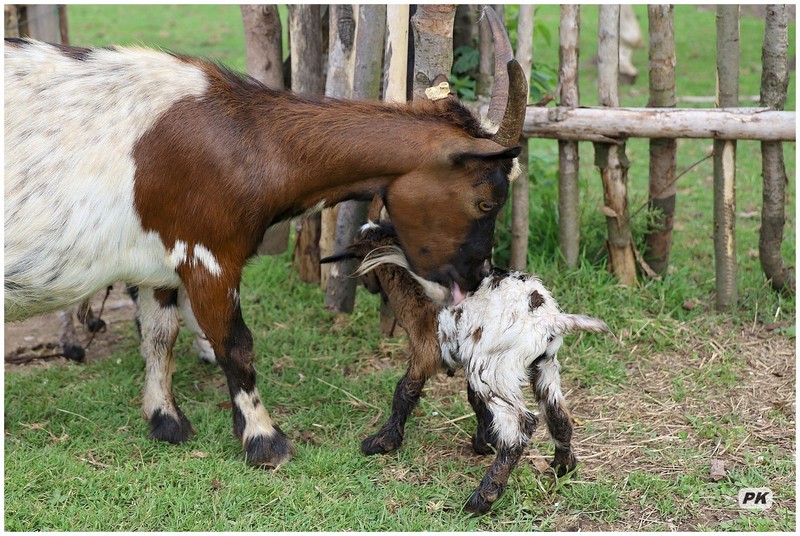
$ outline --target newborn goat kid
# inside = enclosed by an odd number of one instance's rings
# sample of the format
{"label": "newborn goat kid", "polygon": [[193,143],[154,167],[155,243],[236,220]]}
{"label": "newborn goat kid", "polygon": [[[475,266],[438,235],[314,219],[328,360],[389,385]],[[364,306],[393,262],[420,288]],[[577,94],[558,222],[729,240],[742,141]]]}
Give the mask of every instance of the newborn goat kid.
{"label": "newborn goat kid", "polygon": [[395,391],[391,416],[379,432],[361,443],[364,454],[386,453],[399,447],[402,442],[405,422],[419,399],[426,380],[444,366],[450,373],[463,366],[468,382],[468,398],[478,418],[477,431],[472,440],[473,449],[480,454],[488,454],[494,445],[498,453],[488,472],[465,506],[468,511],[484,514],[501,495],[537,424],[537,417],[525,407],[522,388],[525,383],[531,384],[555,447],[555,457],[551,464],[561,477],[576,467],[576,459],[571,447],[572,425],[560,387],[559,364],[555,355],[563,342],[562,335],[571,331],[609,332],[607,325],[600,320],[581,315],[565,314],[539,279],[532,275],[495,269],[483,280],[478,289],[457,306],[442,309],[429,299],[422,288],[426,283],[407,270],[407,262],[398,247],[391,224],[366,224],[355,242],[345,253],[324,259],[327,263],[354,257],[364,260],[358,271],[370,292],[380,292],[409,336],[409,367]]}

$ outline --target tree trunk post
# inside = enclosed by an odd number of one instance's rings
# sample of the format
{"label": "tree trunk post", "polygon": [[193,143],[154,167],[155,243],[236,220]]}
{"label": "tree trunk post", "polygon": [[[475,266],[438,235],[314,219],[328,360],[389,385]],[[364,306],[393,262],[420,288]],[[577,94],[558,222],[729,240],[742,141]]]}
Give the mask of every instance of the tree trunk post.
{"label": "tree trunk post", "polygon": [[[336,98],[352,98],[353,70],[353,54],[356,35],[356,21],[352,4],[339,5],[331,4],[329,8],[329,52],[325,96]],[[322,210],[321,219],[320,256],[325,257],[335,253],[335,239],[339,205]],[[321,288],[327,294],[328,285],[331,272],[339,271],[339,267],[334,264],[325,264],[321,267]]]}
{"label": "tree trunk post", "polygon": [[[322,30],[320,14],[320,5],[299,5],[289,5],[289,26],[291,57],[292,91],[300,95],[312,96],[324,94],[324,74],[322,56]],[[320,255],[319,244],[321,228],[320,215],[316,214],[296,221],[297,231],[294,254],[300,279],[305,282],[320,284]]]}
{"label": "tree trunk post", "polygon": [[413,100],[425,98],[425,91],[439,74],[443,74],[449,78],[452,69],[453,57],[452,36],[456,6],[452,4],[420,4],[411,19],[414,38],[414,63],[413,86]]}
{"label": "tree trunk post", "polygon": [[[714,140],[714,237],[716,288],[716,308],[721,311],[729,310],[737,304],[737,270],[735,228],[735,184],[736,140]],[[718,98],[717,107],[734,107],[738,105],[739,84],[738,80],[739,60],[739,5],[718,5],[716,23],[717,33],[717,78]]]}
{"label": "tree trunk post", "polygon": [[[384,78],[383,99],[388,102],[406,102],[408,90],[408,67],[410,6],[401,4],[387,5],[387,27],[386,45],[384,55]],[[397,323],[391,307],[381,299],[380,306],[380,330],[382,335],[388,337],[394,336]],[[369,214],[370,219],[379,220],[383,205],[382,200],[376,196],[370,205]]]}
{"label": "tree trunk post", "polygon": [[[792,292],[796,291],[794,272],[786,266],[781,255],[785,221],[785,190],[787,179],[783,156],[783,147],[781,142],[769,142],[761,141],[763,190],[762,219],[759,243],[760,263],[766,277],[771,283],[773,289]],[[762,50],[761,106],[782,110],[786,101],[789,78],[788,49],[788,13],[785,5],[768,5],[766,11],[765,32]]]}
{"label": "tree trunk post", "polygon": [[26,6],[25,14],[27,21],[27,32],[22,34],[45,42],[52,43],[61,44],[61,38],[60,23],[58,9],[56,5],[35,4]]}
{"label": "tree trunk post", "polygon": [[5,32],[4,37],[10,38],[15,37],[21,37],[20,28],[20,20],[21,16],[20,12],[21,10],[20,6],[13,4],[4,4],[4,22]]}
{"label": "tree trunk post", "polygon": [[[282,26],[276,5],[241,5],[241,9],[244,31],[247,74],[258,80],[273,89],[281,90],[285,88],[282,65],[282,43],[281,34]],[[262,255],[277,255],[287,251],[290,226],[290,221],[286,220],[271,227],[266,231],[257,252]]]}
{"label": "tree trunk post", "polygon": [[[655,273],[662,275],[666,274],[669,262],[676,197],[676,161],[677,141],[673,138],[658,138],[650,140],[649,195],[649,209],[657,214],[654,219],[653,225],[645,237],[646,247],[645,260]],[[649,34],[649,88],[650,94],[648,107],[661,108],[672,108],[676,107],[675,74],[676,57],[675,53],[673,5],[648,5]]]}
{"label": "tree trunk post", "polygon": [[[509,268],[513,270],[526,271],[527,267],[527,256],[529,237],[529,208],[528,139],[523,137],[519,140],[522,150],[518,158],[521,167],[522,173],[512,185],[512,235]],[[534,15],[534,6],[530,4],[520,4],[518,16],[516,59],[520,64],[530,86],[533,45]]]}
{"label": "tree trunk post", "polygon": [[[377,99],[380,93],[381,73],[385,32],[386,5],[360,5],[357,9],[356,35],[353,62],[354,67],[353,74],[352,97],[356,99]],[[325,308],[338,313],[351,313],[354,307],[357,279],[349,277],[356,267],[353,262],[341,262],[336,269],[332,269],[326,292]],[[362,201],[347,201],[339,204],[334,243],[334,251],[340,251],[350,245],[356,236],[360,227],[366,220],[369,203]]]}
{"label": "tree trunk post", "polygon": [[[559,141],[559,203],[559,245],[562,257],[568,266],[576,267],[578,262],[580,234],[579,183],[579,154],[577,141]],[[578,65],[579,61],[580,5],[561,5],[559,33],[559,71],[558,75],[560,90],[560,106],[577,108],[579,104]]]}
{"label": "tree trunk post", "polygon": [[[627,212],[627,171],[629,163],[626,157],[624,143],[616,144],[595,143],[595,164],[599,167],[603,183],[605,205],[602,212],[606,215],[608,230],[607,248],[609,255],[609,267],[623,285],[634,285],[636,281],[636,270],[632,239]],[[620,10],[619,5],[602,4],[599,11],[598,40],[598,88],[600,105],[610,107],[619,107],[619,30]]]}
{"label": "tree trunk post", "polygon": [[70,44],[67,13],[67,5],[62,4],[57,6],[58,14],[58,19],[60,40],[61,44],[66,45]]}

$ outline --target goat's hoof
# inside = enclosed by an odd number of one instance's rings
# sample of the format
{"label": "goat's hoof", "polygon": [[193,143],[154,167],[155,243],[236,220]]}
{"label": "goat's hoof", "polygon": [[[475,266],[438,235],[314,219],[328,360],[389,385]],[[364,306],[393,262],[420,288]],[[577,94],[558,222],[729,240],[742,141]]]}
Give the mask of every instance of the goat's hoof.
{"label": "goat's hoof", "polygon": [[487,439],[476,434],[472,438],[472,447],[474,452],[479,455],[487,455],[494,454],[495,450],[491,443]]}
{"label": "goat's hoof", "polygon": [[105,331],[106,326],[106,322],[99,318],[93,318],[88,320],[87,319],[86,327],[91,333],[95,333]]}
{"label": "goat's hoof", "polygon": [[572,452],[562,455],[557,453],[550,465],[555,471],[557,476],[560,478],[575,470],[577,464],[577,460],[575,456]]}
{"label": "goat's hoof", "polygon": [[158,408],[150,419],[150,429],[149,438],[174,444],[179,444],[187,441],[195,433],[189,421],[179,408],[177,417],[163,412]]}
{"label": "goat's hoof", "polygon": [[472,495],[465,505],[464,510],[475,515],[482,515],[487,513],[491,508],[494,501],[497,497],[491,500],[483,495],[479,487]]}
{"label": "goat's hoof", "polygon": [[281,430],[275,425],[273,435],[268,436],[260,435],[249,438],[244,444],[245,456],[248,464],[258,467],[270,469],[276,469],[290,460],[295,449],[292,444]]}
{"label": "goat's hoof", "polygon": [[77,362],[83,362],[85,357],[85,352],[84,348],[80,346],[75,346],[69,345],[63,347],[63,354],[66,359]]}
{"label": "goat's hoof", "polygon": [[364,439],[361,444],[361,452],[365,455],[385,454],[393,451],[400,447],[402,441],[402,437],[398,438],[390,438],[385,435],[377,434]]}

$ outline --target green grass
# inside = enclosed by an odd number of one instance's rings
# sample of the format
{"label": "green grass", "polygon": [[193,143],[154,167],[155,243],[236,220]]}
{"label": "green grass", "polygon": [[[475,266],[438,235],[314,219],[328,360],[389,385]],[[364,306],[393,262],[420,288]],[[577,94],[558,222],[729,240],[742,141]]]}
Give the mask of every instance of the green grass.
{"label": "green grass", "polygon": [[[565,270],[557,261],[557,152],[553,141],[531,140],[532,196],[529,269],[540,274],[565,310],[593,314],[606,320],[619,339],[588,335],[568,337],[560,354],[563,387],[578,424],[574,435],[580,464],[574,477],[558,479],[537,467],[552,448],[541,429],[491,514],[477,519],[460,511],[491,460],[472,455],[468,440],[475,426],[463,387],[463,376],[435,378],[409,423],[403,448],[389,456],[364,458],[358,444],[387,417],[394,385],[403,371],[403,341],[381,339],[378,333],[378,299],[359,289],[355,314],[340,319],[324,311],[322,291],[298,282],[288,255],[257,259],[246,269],[242,293],[243,314],[254,334],[260,392],[270,413],[299,448],[292,461],[273,473],[247,467],[233,434],[225,380],[215,367],[197,364],[189,332],[182,332],[176,345],[175,397],[199,434],[182,446],[149,442],[139,408],[144,374],[133,323],[113,326],[122,342],[106,360],[9,371],[5,376],[5,528],[9,530],[380,531],[752,530],[789,531],[795,530],[794,347],[795,298],[778,295],[766,286],[757,258],[761,182],[758,143],[739,143],[737,189],[738,306],[728,314],[715,313],[711,202],[711,161],[704,162],[680,178],[671,271],[663,281],[645,281],[637,288],[622,288],[605,270],[602,188],[589,143],[581,145],[582,255],[579,267]],[[73,44],[141,43],[214,58],[242,71],[244,64],[239,6],[69,6]],[[682,5],[675,10],[679,95],[714,95],[714,12]],[[763,20],[742,18],[742,95],[757,94]],[[631,214],[645,202],[647,189],[647,140],[629,141]],[[791,265],[796,254],[795,145],[785,144],[789,182],[784,257]],[[536,17],[551,30],[551,43],[537,35],[534,61],[557,65],[557,6],[539,6]],[[764,486],[775,492],[775,507],[765,513],[739,510],[734,501],[739,488]],[[623,86],[622,105],[639,107],[647,101],[646,49],[633,55],[640,74],[635,87]],[[597,7],[582,6],[581,61],[595,54]],[[677,170],[683,171],[706,154],[710,141],[680,141]],[[586,64],[581,73],[582,103],[595,105],[594,69]],[[717,483],[708,478],[710,459],[724,460],[728,477]],[[646,215],[643,210],[631,222],[640,241]],[[500,227],[497,257],[504,256],[505,231]],[[767,332],[763,326],[782,322],[786,329]],[[793,76],[787,109],[795,108]],[[635,7],[646,34],[644,6]],[[794,22],[789,41],[794,55]]]}

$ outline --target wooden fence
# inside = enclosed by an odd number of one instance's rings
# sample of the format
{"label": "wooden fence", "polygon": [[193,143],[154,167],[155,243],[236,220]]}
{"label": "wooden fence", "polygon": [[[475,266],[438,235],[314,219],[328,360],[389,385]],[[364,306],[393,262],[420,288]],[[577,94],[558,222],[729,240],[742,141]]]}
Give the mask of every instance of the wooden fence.
{"label": "wooden fence", "polygon": [[[784,224],[785,174],[780,143],[796,140],[795,112],[783,112],[788,78],[788,15],[786,6],[772,5],[766,8],[766,27],[763,48],[764,73],[760,103],[758,108],[740,108],[738,92],[738,5],[717,6],[717,108],[707,109],[676,109],[673,6],[648,5],[650,101],[647,108],[621,108],[619,104],[621,5],[604,5],[599,8],[598,49],[598,107],[582,107],[578,99],[578,56],[580,5],[562,5],[559,29],[560,57],[557,106],[528,108],[523,135],[559,140],[559,248],[567,265],[577,264],[579,248],[578,142],[593,142],[605,194],[602,210],[607,220],[609,268],[623,284],[635,284],[641,277],[661,277],[669,266],[676,193],[676,138],[701,138],[714,140],[714,232],[716,275],[716,307],[723,311],[736,305],[735,204],[736,140],[758,140],[762,141],[764,190],[760,252],[763,271],[776,289],[795,292],[794,275],[779,256]],[[422,6],[410,20],[415,52],[412,79],[415,93],[439,71],[447,72],[452,62],[452,36],[456,5]],[[635,249],[628,214],[626,139],[650,138],[649,206],[656,214],[657,226],[645,236],[646,250],[641,254]],[[512,190],[512,227],[511,268],[524,269],[528,240],[527,181]],[[533,24],[533,6],[520,6],[517,55],[530,77],[530,40]],[[341,312],[352,308],[352,301],[343,306],[336,287],[329,287],[325,306]],[[389,26],[406,27],[396,14],[388,19]],[[386,69],[397,69],[391,63],[391,54],[385,55]],[[481,56],[492,53],[481,44]]]}
{"label": "wooden fence", "polygon": [[[599,9],[598,46],[598,107],[582,107],[578,97],[578,45],[580,34],[580,5],[560,6],[558,87],[557,106],[528,106],[523,135],[559,140],[559,240],[562,257],[569,266],[578,263],[579,245],[578,142],[593,142],[605,194],[602,210],[607,220],[609,267],[624,284],[635,284],[640,277],[658,277],[666,272],[669,263],[676,198],[676,138],[714,139],[714,230],[717,309],[724,310],[736,305],[735,208],[736,140],[760,140],[762,145],[763,204],[759,252],[763,271],[775,289],[795,292],[794,274],[779,255],[783,238],[786,177],[781,143],[796,140],[796,113],[783,111],[788,83],[788,6],[767,5],[762,57],[763,73],[759,108],[740,108],[738,91],[739,5],[718,5],[716,36],[718,93],[714,109],[676,109],[673,6],[648,5],[650,104],[645,108],[619,107],[621,5],[602,5]],[[339,97],[378,98],[381,60],[385,71],[383,97],[398,101],[419,94],[437,74],[450,72],[453,60],[453,36],[456,5],[419,5],[414,12],[406,6],[373,7],[369,6],[289,6],[289,21],[292,64],[291,88],[295,91]],[[307,222],[297,234],[298,265],[303,278],[327,286],[326,307],[339,312],[352,311],[353,281],[340,273],[319,272],[317,259],[339,245],[348,243],[367,210],[363,204],[344,204],[336,211],[327,211],[314,222]],[[641,255],[635,249],[629,222],[625,141],[631,138],[650,138],[649,207],[656,211],[658,226],[645,237],[646,249]],[[262,59],[265,49],[279,59],[281,26],[276,6],[242,6],[250,74],[273,86],[284,80],[280,62]],[[6,6],[6,36],[16,32],[67,43],[66,10],[61,6],[29,6],[13,10]],[[528,240],[527,181],[518,181],[512,192],[511,268],[524,269]],[[522,5],[519,12],[517,55],[530,77],[533,6]],[[262,253],[283,252],[289,229],[271,230],[272,242],[264,241]],[[491,53],[485,34],[481,34],[482,65]],[[487,86],[487,73],[483,71],[479,86]],[[404,51],[413,52],[413,64],[408,62]],[[323,73],[323,64],[328,63],[327,81]],[[324,27],[330,39],[320,39]],[[501,15],[503,6],[494,6]]]}

